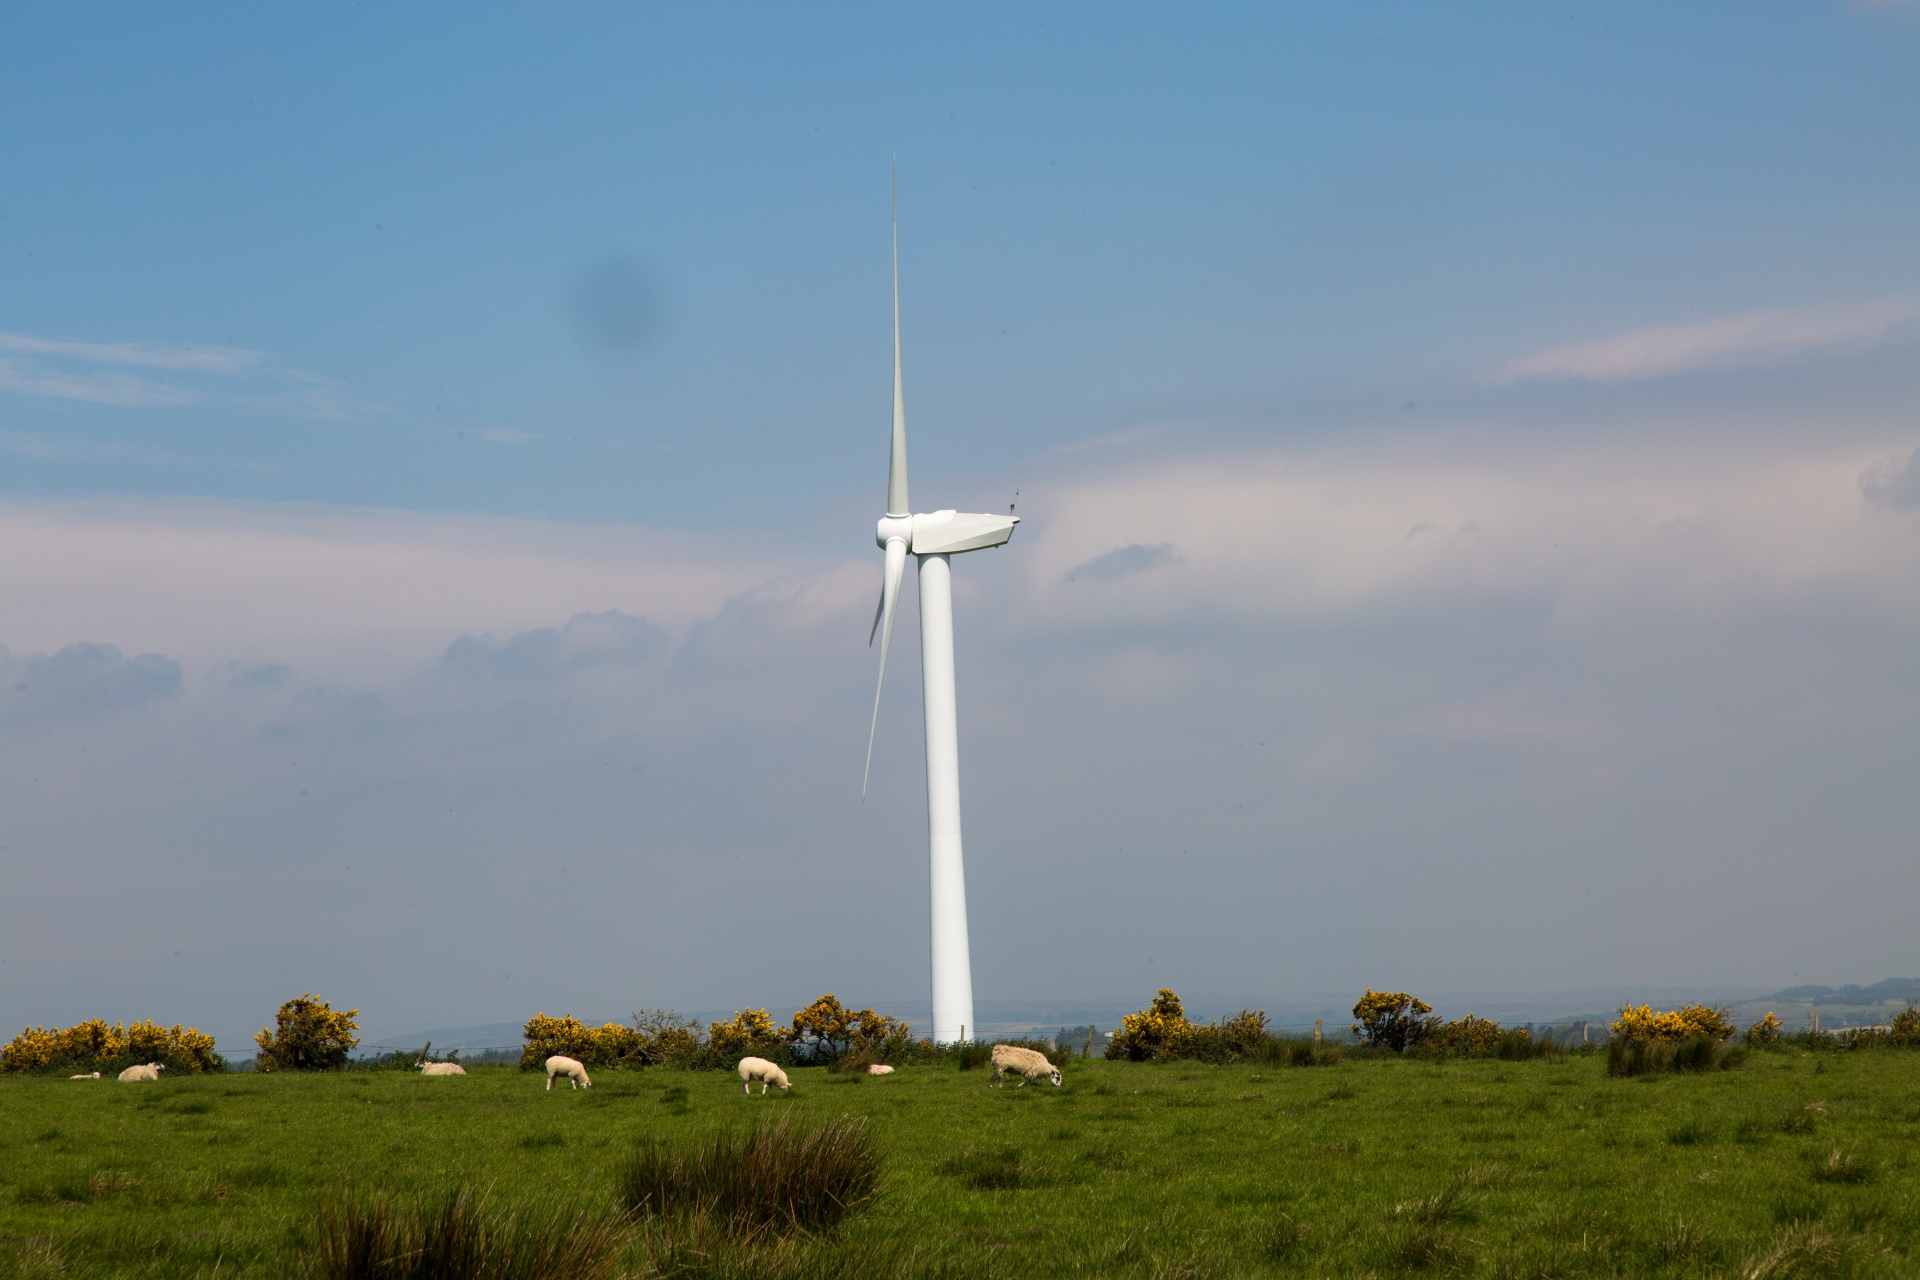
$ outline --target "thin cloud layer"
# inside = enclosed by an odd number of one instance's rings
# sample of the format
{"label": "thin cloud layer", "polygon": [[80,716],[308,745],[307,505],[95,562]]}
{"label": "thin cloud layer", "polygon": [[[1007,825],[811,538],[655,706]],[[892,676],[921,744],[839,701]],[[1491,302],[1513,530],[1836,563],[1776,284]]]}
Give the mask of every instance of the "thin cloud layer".
{"label": "thin cloud layer", "polygon": [[594,614],[577,614],[563,627],[522,632],[497,645],[491,636],[463,636],[450,645],[439,661],[439,669],[464,680],[534,681],[605,664],[637,664],[657,656],[667,648],[667,632],[649,621],[612,610]]}
{"label": "thin cloud layer", "polygon": [[1603,339],[1556,347],[1510,363],[1494,379],[1500,383],[1535,380],[1634,381],[1705,370],[1764,364],[1820,352],[1862,348],[1880,341],[1920,313],[1920,305],[1911,299],[1885,299],[1807,308],[1768,308],[1694,322],[1650,326]]}
{"label": "thin cloud layer", "polygon": [[18,333],[0,333],[0,392],[132,408],[167,405],[228,404],[310,417],[339,418],[359,412],[326,380],[263,352],[219,345],[84,341]]}

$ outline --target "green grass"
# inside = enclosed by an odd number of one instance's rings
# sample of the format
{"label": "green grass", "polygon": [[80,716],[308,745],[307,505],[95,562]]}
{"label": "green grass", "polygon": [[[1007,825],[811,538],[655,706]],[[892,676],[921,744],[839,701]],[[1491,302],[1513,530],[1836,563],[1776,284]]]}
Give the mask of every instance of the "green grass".
{"label": "green grass", "polygon": [[321,1206],[378,1195],[441,1205],[462,1188],[505,1213],[601,1215],[619,1210],[619,1171],[648,1142],[687,1150],[776,1114],[862,1117],[881,1160],[875,1199],[831,1237],[739,1246],[655,1219],[621,1229],[619,1268],[631,1275],[1241,1276],[1245,1275],[1754,1276],[1920,1275],[1920,1055],[1889,1051],[1822,1055],[1756,1053],[1741,1070],[1608,1078],[1599,1056],[1528,1062],[1352,1059],[1330,1067],[1071,1064],[1065,1087],[988,1088],[985,1072],[913,1066],[881,1079],[796,1070],[791,1095],[745,1098],[731,1073],[599,1072],[593,1090],[544,1092],[543,1078],[497,1067],[446,1080],[376,1072],[313,1077],[228,1075],[139,1084],[0,1078],[0,1275],[274,1277],[296,1275],[320,1238]]}

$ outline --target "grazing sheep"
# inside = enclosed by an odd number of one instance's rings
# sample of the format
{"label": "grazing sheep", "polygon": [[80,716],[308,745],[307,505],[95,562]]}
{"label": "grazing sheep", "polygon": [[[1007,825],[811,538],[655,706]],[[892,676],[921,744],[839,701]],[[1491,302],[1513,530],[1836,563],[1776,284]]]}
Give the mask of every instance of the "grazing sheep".
{"label": "grazing sheep", "polygon": [[76,1080],[97,1079],[101,1078],[101,1072],[97,1071],[89,1073],[78,1074],[68,1077]]}
{"label": "grazing sheep", "polygon": [[1062,1085],[1061,1072],[1041,1052],[1012,1045],[994,1044],[991,1052],[992,1084],[1000,1084],[1005,1073],[1017,1073],[1023,1077],[1021,1087],[1032,1081],[1046,1079],[1056,1086]]}
{"label": "grazing sheep", "polygon": [[164,1069],[165,1065],[161,1062],[130,1066],[119,1073],[118,1080],[122,1082],[156,1082],[159,1078],[158,1072]]}
{"label": "grazing sheep", "polygon": [[738,1074],[743,1083],[743,1091],[750,1096],[752,1081],[762,1081],[764,1095],[770,1085],[776,1085],[784,1091],[790,1090],[791,1084],[785,1072],[775,1063],[758,1057],[744,1057],[738,1064]]}
{"label": "grazing sheep", "polygon": [[867,1073],[874,1076],[890,1074],[894,1073],[895,1069],[893,1066],[886,1064],[870,1064],[867,1069]]}
{"label": "grazing sheep", "polygon": [[572,1058],[561,1055],[554,1055],[546,1059],[545,1064],[547,1075],[547,1090],[551,1090],[556,1077],[563,1075],[570,1079],[570,1088],[591,1088],[591,1082],[583,1064]]}
{"label": "grazing sheep", "polygon": [[424,1076],[463,1076],[467,1074],[462,1066],[458,1062],[444,1061],[419,1063],[418,1068]]}

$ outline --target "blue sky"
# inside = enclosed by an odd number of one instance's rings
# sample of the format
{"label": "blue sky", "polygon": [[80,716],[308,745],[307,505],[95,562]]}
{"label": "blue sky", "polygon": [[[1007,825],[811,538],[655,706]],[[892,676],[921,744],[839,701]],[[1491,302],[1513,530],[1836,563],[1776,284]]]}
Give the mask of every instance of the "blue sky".
{"label": "blue sky", "polygon": [[[1006,551],[960,562],[963,762],[980,997],[1467,987],[1870,980],[1914,969],[1899,928],[1849,925],[1912,889],[1920,549],[1920,9],[1902,5],[837,8],[321,9],[70,7],[14,15],[0,61],[0,607],[13,702],[0,708],[1,1015],[198,1017],[228,1037],[298,990],[324,988],[390,1026],[799,1000],[827,986],[865,1000],[921,997],[925,881],[914,634],[883,712],[879,799],[856,795],[888,407],[888,167],[898,155],[908,413],[915,498],[1028,518]],[[700,946],[720,909],[791,953],[778,978]],[[115,922],[97,955],[54,964],[56,941],[95,917]],[[1462,941],[1434,910],[1533,922]],[[555,974],[539,950],[572,939],[590,962]],[[289,893],[310,894],[337,930],[280,912]],[[503,959],[483,986],[455,959],[468,946]],[[129,958],[179,952],[181,964],[127,977]],[[1154,916],[1144,949],[1111,923]],[[800,927],[850,910],[868,930]]]}

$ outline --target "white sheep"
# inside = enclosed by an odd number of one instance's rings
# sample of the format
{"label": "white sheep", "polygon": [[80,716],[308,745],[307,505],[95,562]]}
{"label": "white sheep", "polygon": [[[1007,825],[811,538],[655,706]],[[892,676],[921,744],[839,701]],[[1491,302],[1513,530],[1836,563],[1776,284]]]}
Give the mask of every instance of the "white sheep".
{"label": "white sheep", "polygon": [[73,1075],[68,1078],[78,1080],[97,1079],[101,1078],[101,1072],[97,1071],[93,1072]]}
{"label": "white sheep", "polygon": [[783,1091],[790,1090],[791,1085],[786,1073],[776,1064],[760,1057],[746,1057],[740,1060],[737,1070],[745,1093],[751,1095],[751,1083],[757,1080],[763,1083],[763,1096],[770,1086],[780,1087]]}
{"label": "white sheep", "polygon": [[156,1082],[159,1078],[158,1072],[165,1068],[165,1063],[151,1063],[131,1066],[119,1073],[118,1080],[122,1082]]}
{"label": "white sheep", "polygon": [[463,1076],[467,1074],[462,1066],[458,1062],[444,1061],[435,1061],[418,1063],[418,1068],[424,1076]]}
{"label": "white sheep", "polygon": [[870,1064],[867,1069],[867,1074],[875,1076],[890,1074],[895,1073],[895,1068],[887,1064]]}
{"label": "white sheep", "polygon": [[1063,1081],[1060,1071],[1040,1052],[1022,1047],[995,1043],[990,1054],[993,1069],[992,1084],[1000,1084],[1006,1072],[1017,1073],[1023,1077],[1021,1087],[1032,1081],[1044,1079],[1059,1087]]}
{"label": "white sheep", "polygon": [[547,1089],[551,1091],[556,1077],[563,1075],[570,1079],[570,1088],[591,1088],[591,1082],[583,1064],[573,1058],[561,1055],[547,1057],[545,1064],[547,1075]]}

